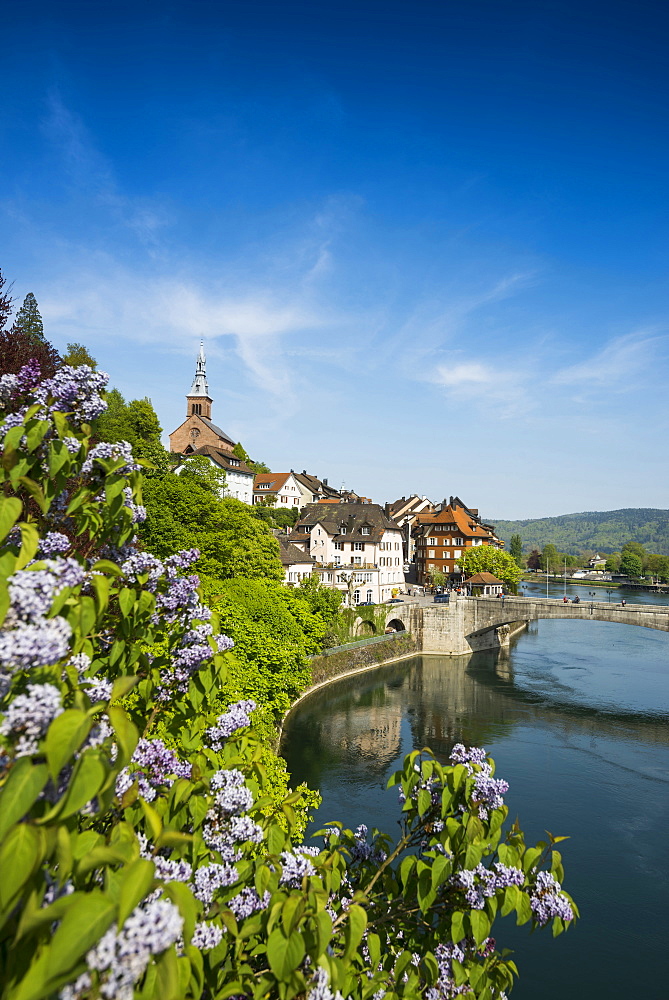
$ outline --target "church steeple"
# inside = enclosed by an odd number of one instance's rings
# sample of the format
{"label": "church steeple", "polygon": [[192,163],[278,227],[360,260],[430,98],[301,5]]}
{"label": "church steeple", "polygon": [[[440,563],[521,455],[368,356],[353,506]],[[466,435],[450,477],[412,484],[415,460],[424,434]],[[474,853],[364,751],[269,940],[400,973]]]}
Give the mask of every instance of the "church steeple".
{"label": "church steeple", "polygon": [[189,393],[187,397],[187,416],[199,415],[211,420],[211,405],[213,401],[209,395],[209,390],[206,372],[206,359],[203,341],[201,341],[200,348],[197,359],[195,376]]}

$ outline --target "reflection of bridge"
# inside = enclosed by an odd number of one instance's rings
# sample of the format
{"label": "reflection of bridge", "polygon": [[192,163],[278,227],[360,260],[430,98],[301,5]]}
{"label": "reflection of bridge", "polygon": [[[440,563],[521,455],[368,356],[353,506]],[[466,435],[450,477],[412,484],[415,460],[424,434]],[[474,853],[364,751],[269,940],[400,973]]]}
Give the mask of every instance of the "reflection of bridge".
{"label": "reflection of bridge", "polygon": [[490,598],[482,597],[465,597],[452,594],[449,604],[422,605],[410,602],[396,605],[387,615],[386,623],[410,631],[419,641],[419,648],[424,652],[448,653],[457,655],[477,650],[497,648],[506,644],[515,627],[539,619],[567,619],[607,621],[669,631],[669,607],[662,605],[615,605],[596,602],[566,603],[557,600],[521,597]]}

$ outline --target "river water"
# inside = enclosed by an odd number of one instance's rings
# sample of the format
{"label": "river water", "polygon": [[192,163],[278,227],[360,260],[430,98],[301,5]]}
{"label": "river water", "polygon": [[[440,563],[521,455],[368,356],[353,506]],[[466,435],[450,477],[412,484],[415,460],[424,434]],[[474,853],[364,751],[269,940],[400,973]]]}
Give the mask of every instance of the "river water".
{"label": "river water", "polygon": [[[282,747],[295,782],[305,780],[323,794],[317,825],[336,818],[352,828],[363,822],[393,833],[397,828],[397,791],[385,791],[386,780],[410,750],[428,745],[444,761],[455,742],[484,746],[511,787],[505,798],[512,818],[519,817],[528,842],[543,838],[545,830],[571,837],[562,845],[567,887],[579,905],[582,917],[576,928],[554,941],[548,931],[532,934],[505,918],[494,925],[499,947],[513,947],[521,975],[513,994],[514,1000],[582,1000],[641,997],[645,1000],[668,1000],[669,978],[666,960],[669,930],[669,633],[597,621],[538,621],[516,639],[508,653],[476,653],[469,657],[415,656],[330,685],[307,698],[289,718]],[[610,601],[669,604],[669,596],[612,590]],[[588,600],[591,590],[585,585],[568,587],[568,594]],[[528,596],[546,596],[545,583],[525,585]],[[550,597],[562,597],[562,586],[549,583]],[[596,599],[607,601],[607,592],[598,590]]]}

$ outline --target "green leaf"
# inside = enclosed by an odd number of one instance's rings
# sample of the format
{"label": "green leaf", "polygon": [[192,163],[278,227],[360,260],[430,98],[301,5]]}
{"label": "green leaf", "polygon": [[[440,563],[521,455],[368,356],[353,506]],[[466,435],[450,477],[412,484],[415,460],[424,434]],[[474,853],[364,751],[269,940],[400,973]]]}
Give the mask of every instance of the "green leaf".
{"label": "green leaf", "polygon": [[41,861],[44,853],[44,836],[38,829],[28,824],[20,824],[11,830],[0,849],[0,870],[3,874],[0,880],[0,907],[3,911],[10,905],[16,895],[31,876]]}
{"label": "green leaf", "polygon": [[2,497],[0,500],[0,541],[4,540],[11,530],[20,516],[22,511],[22,503],[18,498],[12,497]]}
{"label": "green leaf", "polygon": [[381,956],[381,951],[380,938],[378,934],[370,932],[367,938],[367,945],[370,957],[370,965],[372,970],[376,969],[380,962]]}
{"label": "green leaf", "polygon": [[180,976],[176,953],[174,947],[170,947],[160,955],[156,962],[157,970],[157,978],[154,993],[155,1000],[177,1000],[180,996]]}
{"label": "green leaf", "polygon": [[113,921],[115,910],[114,904],[97,889],[84,893],[75,893],[70,898],[70,904],[48,947],[41,952],[12,996],[12,1000],[40,1000],[52,994],[57,986],[63,983],[62,977],[75,967],[79,961],[102,936]]}
{"label": "green leaf", "polygon": [[116,735],[119,746],[120,754],[119,763],[127,764],[131,759],[139,738],[137,730],[128,717],[126,713],[120,706],[111,705],[108,709],[108,717]]}
{"label": "green leaf", "polygon": [[139,800],[141,808],[150,831],[152,840],[157,841],[161,835],[163,826],[161,817],[153,807],[147,802],[141,798]]}
{"label": "green leaf", "polygon": [[[186,884],[174,881],[166,884],[163,890],[163,894],[169,898],[175,903],[184,919],[184,925],[183,934],[185,942],[189,943],[193,933],[198,916],[198,905],[189,888]],[[224,913],[220,916],[224,919]],[[234,924],[234,916],[232,919]]]}
{"label": "green leaf", "polygon": [[354,904],[349,907],[347,915],[348,917],[345,933],[346,947],[344,957],[345,960],[350,959],[356,950],[362,938],[367,925],[367,915],[365,910],[361,906]]}
{"label": "green leaf", "polygon": [[417,798],[417,802],[419,815],[422,816],[431,808],[432,802],[432,798],[430,792],[425,789],[420,789]]}
{"label": "green leaf", "polygon": [[43,821],[50,820],[56,816],[60,819],[64,819],[77,812],[97,795],[107,776],[107,772],[98,755],[89,751],[83,754],[75,764],[74,770],[64,797],[56,805],[54,809],[44,817]]}
{"label": "green leaf", "polygon": [[296,931],[287,938],[280,928],[276,928],[269,936],[267,944],[267,955],[271,970],[279,981],[284,980],[298,967],[305,954],[304,942],[301,934]]}
{"label": "green leaf", "polygon": [[34,524],[24,522],[20,524],[21,542],[21,549],[16,561],[16,570],[23,569],[35,556],[39,546],[39,536],[37,528]]}
{"label": "green leaf", "polygon": [[45,764],[34,765],[30,757],[21,757],[13,765],[0,795],[0,841],[4,838],[5,833],[29,811],[48,781],[48,770]]}
{"label": "green leaf", "polygon": [[119,929],[131,913],[139,903],[149,892],[154,881],[155,865],[150,861],[142,858],[138,858],[122,869],[120,888],[117,902],[118,908],[117,924]]}
{"label": "green leaf", "polygon": [[478,947],[485,941],[489,934],[491,927],[490,921],[486,913],[482,910],[471,910],[469,914],[469,919],[472,930],[472,934]]}
{"label": "green leaf", "polygon": [[127,588],[123,588],[118,595],[118,600],[121,611],[124,617],[128,617],[132,608],[136,602],[137,596],[134,590]]}
{"label": "green leaf", "polygon": [[139,678],[135,675],[120,676],[114,681],[110,701],[114,701],[122,698],[131,690],[135,687]]}
{"label": "green leaf", "polygon": [[91,728],[93,720],[84,712],[78,709],[68,709],[55,718],[49,727],[44,746],[50,774],[55,782],[63,767],[80,747],[86,738]]}
{"label": "green leaf", "polygon": [[456,911],[452,913],[451,922],[451,940],[456,943],[462,940],[466,936],[465,925],[465,914],[461,911]]}

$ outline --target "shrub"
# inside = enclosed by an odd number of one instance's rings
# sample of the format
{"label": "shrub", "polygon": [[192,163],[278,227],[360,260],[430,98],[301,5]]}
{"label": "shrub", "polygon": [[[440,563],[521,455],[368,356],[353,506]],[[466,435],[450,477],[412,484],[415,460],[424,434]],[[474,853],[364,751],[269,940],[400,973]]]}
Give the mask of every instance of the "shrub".
{"label": "shrub", "polygon": [[301,791],[275,802],[259,744],[248,731],[255,703],[246,699],[222,711],[215,707],[232,642],[219,632],[217,618],[200,600],[197,577],[185,574],[198,553],[181,553],[162,560],[134,548],[135,525],[143,518],[139,471],[125,443],[90,445],[90,422],[100,411],[103,376],[82,365],[40,384],[33,368],[0,379],[0,397],[5,405],[0,516],[0,740],[0,984],[5,1000],[104,998],[155,1000],[225,997],[393,998],[504,997],[516,968],[489,936],[496,916],[516,913],[518,921],[561,931],[575,918],[575,906],[561,889],[562,865],[554,840],[527,850],[516,824],[503,835],[505,786],[482,750],[455,747],[450,764],[444,767],[427,752],[410,754],[391,782],[399,787],[402,820],[398,842],[361,826],[355,833],[333,823],[313,845],[294,844]]}

